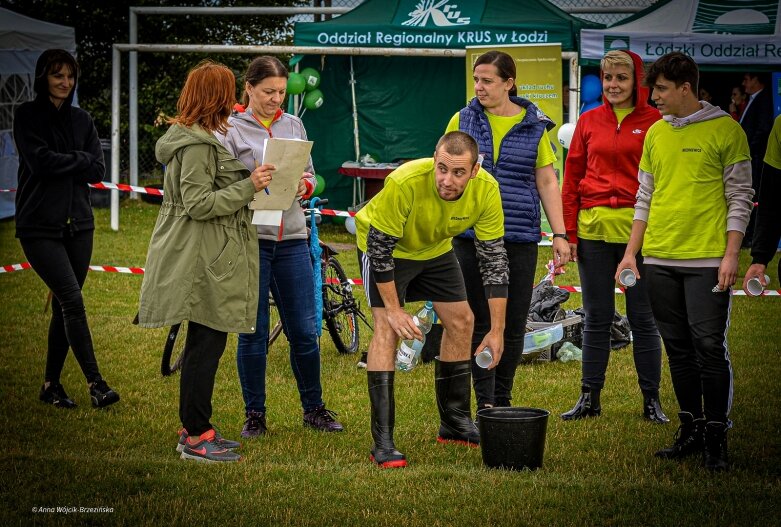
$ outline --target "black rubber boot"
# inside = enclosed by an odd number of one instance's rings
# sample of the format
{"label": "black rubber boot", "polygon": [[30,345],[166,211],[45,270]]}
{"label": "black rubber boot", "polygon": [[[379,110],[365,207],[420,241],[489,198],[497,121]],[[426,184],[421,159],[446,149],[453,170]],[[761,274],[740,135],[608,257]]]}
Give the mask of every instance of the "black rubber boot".
{"label": "black rubber boot", "polygon": [[381,468],[398,468],[407,466],[405,455],[396,450],[393,439],[393,432],[395,421],[394,378],[394,372],[382,372],[368,371],[368,388],[371,405],[371,432],[374,443],[371,453],[370,459]]}
{"label": "black rubber boot", "polygon": [[722,422],[710,421],[705,426],[705,438],[704,461],[706,469],[716,472],[725,471],[729,470],[729,466],[727,448],[727,425]]}
{"label": "black rubber boot", "polygon": [[576,420],[589,417],[598,417],[601,413],[600,395],[601,389],[597,388],[592,388],[585,385],[582,388],[581,395],[575,406],[571,410],[560,415],[562,420]]}
{"label": "black rubber boot", "polygon": [[643,414],[645,419],[658,424],[665,424],[670,422],[670,420],[663,411],[657,394],[656,396],[644,396]]}
{"label": "black rubber boot", "polygon": [[443,443],[458,443],[470,446],[478,446],[480,440],[478,431],[471,417],[471,361],[445,362],[435,359],[435,387],[437,403],[440,416],[440,427],[437,441]]}
{"label": "black rubber boot", "polygon": [[669,447],[659,450],[654,454],[658,457],[669,459],[678,459],[702,453],[704,448],[704,435],[705,423],[704,418],[695,419],[691,413],[687,412],[679,412],[679,416],[681,423],[675,435],[675,439],[674,444]]}

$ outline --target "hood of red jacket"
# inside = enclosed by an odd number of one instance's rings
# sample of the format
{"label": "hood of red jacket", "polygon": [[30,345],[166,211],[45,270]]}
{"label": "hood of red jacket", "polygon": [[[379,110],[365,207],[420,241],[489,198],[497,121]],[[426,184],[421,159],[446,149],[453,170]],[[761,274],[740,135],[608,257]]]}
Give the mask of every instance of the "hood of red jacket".
{"label": "hood of red jacket", "polygon": [[[634,75],[635,79],[634,86],[634,94],[635,108],[639,110],[651,106],[648,102],[650,91],[644,84],[645,72],[644,65],[640,56],[629,50],[618,50],[628,54],[632,59],[634,66]],[[609,107],[610,105],[603,93],[602,98],[603,103]],[[603,72],[600,68],[600,82],[603,76]]]}

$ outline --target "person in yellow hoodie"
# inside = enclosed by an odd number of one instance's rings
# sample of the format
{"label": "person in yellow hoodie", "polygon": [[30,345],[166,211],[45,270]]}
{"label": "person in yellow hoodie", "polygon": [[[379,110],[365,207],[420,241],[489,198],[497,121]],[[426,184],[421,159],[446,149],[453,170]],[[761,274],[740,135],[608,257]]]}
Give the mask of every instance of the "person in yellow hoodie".
{"label": "person in yellow hoodie", "polygon": [[[673,385],[680,408],[681,425],[673,445],[655,452],[658,457],[675,459],[703,453],[705,468],[714,471],[728,470],[726,434],[732,423],[729,419],[733,390],[732,370],[726,336],[729,325],[731,301],[730,289],[736,281],[739,251],[752,207],[751,167],[749,149],[745,133],[729,114],[697,98],[699,74],[697,64],[686,54],[675,52],[663,56],[651,66],[645,81],[652,90],[652,99],[664,117],[647,131],[638,173],[639,186],[631,235],[623,259],[618,265],[615,279],[624,268],[631,268],[639,279],[646,279],[653,312],[668,356]],[[639,273],[635,257],[642,247],[645,264],[643,277]]]}
{"label": "person in yellow hoodie", "polygon": [[222,438],[210,422],[212,412],[211,399],[218,365],[225,348],[228,332],[250,333],[255,331],[258,297],[258,246],[256,229],[251,223],[251,212],[247,206],[256,193],[269,185],[272,171],[269,165],[262,165],[251,172],[218,141],[213,132],[224,132],[235,101],[235,76],[226,66],[205,60],[190,71],[177,104],[178,115],[169,121],[172,126],[156,143],[156,159],[166,166],[164,178],[164,199],[150,240],[141,292],[138,320],[140,326],[150,328],[169,326],[189,320],[181,372],[179,413],[182,424],[177,448],[182,458],[208,462],[228,462],[241,460],[241,456],[233,451],[239,443]]}

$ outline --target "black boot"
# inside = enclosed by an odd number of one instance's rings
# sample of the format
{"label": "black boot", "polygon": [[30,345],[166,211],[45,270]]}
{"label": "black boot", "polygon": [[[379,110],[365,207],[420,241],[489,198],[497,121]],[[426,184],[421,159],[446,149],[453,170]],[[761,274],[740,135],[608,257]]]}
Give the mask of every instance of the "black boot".
{"label": "black boot", "polygon": [[407,466],[405,455],[396,450],[393,439],[393,432],[395,421],[394,378],[394,372],[384,372],[368,371],[368,388],[371,405],[371,433],[374,441],[374,445],[371,451],[371,460],[382,468],[398,468]]}
{"label": "black boot", "polygon": [[470,415],[471,407],[471,361],[445,362],[435,359],[435,387],[437,403],[440,416],[440,427],[437,441],[445,443],[453,442],[475,446],[479,445],[479,433]]}
{"label": "black boot", "polygon": [[678,459],[701,453],[704,447],[704,428],[705,423],[704,418],[695,419],[691,413],[687,412],[679,412],[679,416],[681,423],[675,435],[675,439],[674,444],[667,448],[659,450],[654,454],[658,457],[669,459]]}
{"label": "black boot", "polygon": [[704,461],[706,469],[716,472],[729,470],[727,447],[727,426],[724,422],[709,421],[705,426],[705,438]]}
{"label": "black boot", "polygon": [[588,417],[596,417],[601,414],[600,395],[601,389],[583,385],[581,395],[575,406],[571,410],[560,415],[561,419],[566,420],[576,420]]}
{"label": "black boot", "polygon": [[664,414],[658,396],[644,396],[644,406],[643,412],[644,418],[658,424],[665,424],[670,422],[670,419]]}

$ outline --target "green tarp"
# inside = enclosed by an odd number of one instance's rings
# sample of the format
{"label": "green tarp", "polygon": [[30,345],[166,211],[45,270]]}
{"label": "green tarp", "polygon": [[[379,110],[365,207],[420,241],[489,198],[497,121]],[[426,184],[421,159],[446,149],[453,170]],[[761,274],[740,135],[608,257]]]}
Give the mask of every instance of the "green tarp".
{"label": "green tarp", "polygon": [[[355,71],[361,154],[370,153],[378,161],[382,162],[431,156],[437,140],[443,134],[449,118],[464,105],[464,83],[463,58],[383,57],[353,57]],[[353,178],[339,175],[337,171],[344,161],[355,161],[351,92],[349,83],[350,56],[324,56],[320,88],[324,95],[324,103],[319,109],[305,112],[303,118],[309,139],[315,142],[312,156],[317,173],[325,177],[326,189],[322,196],[329,198],[329,206],[342,210],[352,203]],[[321,68],[321,57],[306,57],[299,65]]]}

